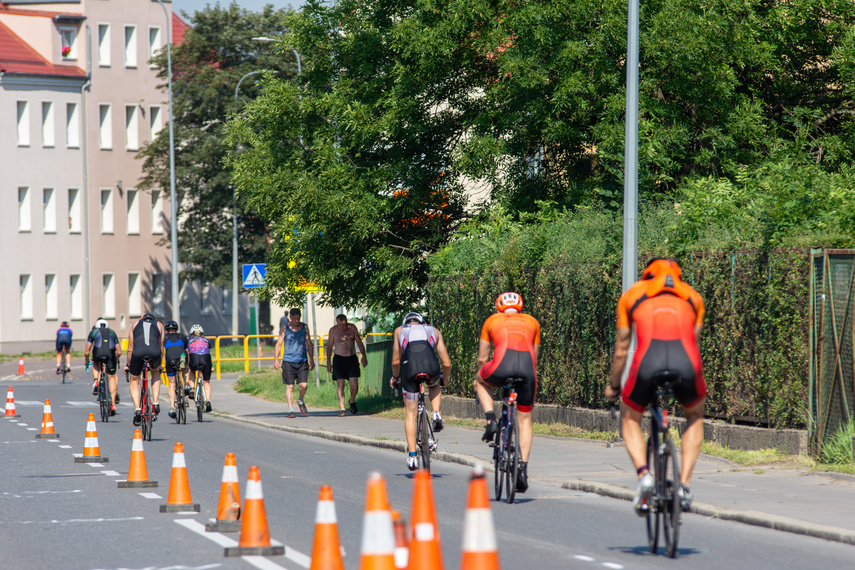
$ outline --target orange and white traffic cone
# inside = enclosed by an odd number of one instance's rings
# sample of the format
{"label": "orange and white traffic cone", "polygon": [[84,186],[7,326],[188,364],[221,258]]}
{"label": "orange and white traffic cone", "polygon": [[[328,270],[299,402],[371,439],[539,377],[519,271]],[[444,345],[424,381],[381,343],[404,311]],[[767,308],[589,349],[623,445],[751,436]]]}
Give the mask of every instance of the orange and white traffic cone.
{"label": "orange and white traffic cone", "polygon": [[25,370],[23,357],[19,358],[18,370],[17,374],[20,375],[25,375]]}
{"label": "orange and white traffic cone", "polygon": [[10,385],[8,388],[5,412],[4,416],[10,418],[14,418],[21,417],[16,411],[14,400],[13,388]]}
{"label": "orange and white traffic cone", "polygon": [[413,502],[411,517],[408,563],[408,570],[443,570],[443,565],[440,539],[433,494],[431,476],[429,471],[422,469],[415,473]]}
{"label": "orange and white traffic cone", "polygon": [[238,475],[234,453],[227,453],[223,470],[221,482],[221,489],[216,521],[205,526],[207,532],[239,532],[241,527],[240,516],[240,499]]}
{"label": "orange and white traffic cone", "polygon": [[225,547],[225,557],[252,555],[259,555],[264,556],[284,554],[284,545],[271,546],[264,503],[259,468],[255,466],[250,466],[247,481],[244,507],[241,514],[242,521],[240,538],[238,547]]}
{"label": "orange and white traffic cone", "polygon": [[316,516],[316,524],[310,570],[344,570],[344,566],[338,531],[336,514],[332,488],[326,484],[320,487]]}
{"label": "orange and white traffic cone", "polygon": [[500,570],[500,565],[495,531],[489,496],[483,468],[479,463],[473,472],[469,488],[467,509],[465,514],[462,550],[462,558],[460,570]]}
{"label": "orange and white traffic cone", "polygon": [[403,570],[407,568],[409,551],[408,548],[406,524],[399,511],[395,510],[392,513],[393,525],[396,545],[394,553],[395,565],[396,569]]}
{"label": "orange and white traffic cone", "polygon": [[128,475],[127,481],[118,481],[118,488],[143,488],[158,487],[158,481],[149,480],[147,470],[142,437],[140,429],[135,429]]}
{"label": "orange and white traffic cone", "polygon": [[176,442],[174,447],[173,462],[167,504],[160,506],[160,512],[170,513],[191,511],[200,512],[200,505],[192,502],[187,473],[183,445],[182,443]]}
{"label": "orange and white traffic cone", "polygon": [[35,436],[37,438],[44,438],[57,439],[61,436],[55,432],[50,404],[50,400],[46,398],[44,409],[42,424],[40,433]]}
{"label": "orange and white traffic cone", "polygon": [[395,570],[394,552],[395,548],[395,542],[390,505],[388,500],[385,481],[380,473],[375,472],[370,475],[367,486],[367,494],[362,533],[360,570]]}
{"label": "orange and white traffic cone", "polygon": [[104,463],[109,462],[109,458],[101,456],[100,452],[100,448],[97,436],[97,430],[93,413],[89,413],[84,445],[84,452],[82,457],[75,457],[75,463]]}

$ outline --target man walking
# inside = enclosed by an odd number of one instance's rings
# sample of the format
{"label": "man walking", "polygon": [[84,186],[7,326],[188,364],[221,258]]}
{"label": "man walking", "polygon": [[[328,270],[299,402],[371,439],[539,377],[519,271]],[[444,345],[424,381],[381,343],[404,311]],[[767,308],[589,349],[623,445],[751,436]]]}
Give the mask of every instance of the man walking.
{"label": "man walking", "polygon": [[340,416],[345,416],[344,383],[348,380],[350,387],[350,410],[353,415],[359,413],[354,399],[358,391],[358,381],[360,374],[359,361],[356,355],[356,347],[357,345],[362,356],[361,362],[363,367],[367,367],[367,358],[365,348],[359,333],[355,325],[348,323],[346,315],[341,314],[336,317],[336,325],[329,330],[326,351],[328,360],[327,368],[333,380],[337,380],[337,388],[340,407]]}
{"label": "man walking", "polygon": [[302,415],[307,415],[307,408],[304,402],[309,371],[314,370],[315,364],[311,337],[307,324],[301,322],[301,310],[293,307],[289,312],[288,320],[284,323],[280,322],[280,329],[274,352],[274,369],[280,369],[279,354],[282,349],[281,369],[283,382],[286,386],[286,398],[289,408],[288,418],[296,418],[293,407],[294,383],[298,383],[299,387],[298,406]]}

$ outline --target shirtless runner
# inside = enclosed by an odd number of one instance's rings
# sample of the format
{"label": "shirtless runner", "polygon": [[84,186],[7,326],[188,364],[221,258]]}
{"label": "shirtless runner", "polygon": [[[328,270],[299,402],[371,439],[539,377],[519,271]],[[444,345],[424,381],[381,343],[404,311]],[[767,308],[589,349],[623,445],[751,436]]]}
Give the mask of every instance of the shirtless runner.
{"label": "shirtless runner", "polygon": [[[357,345],[362,356],[361,362],[363,367],[367,367],[367,360],[365,348],[360,335],[356,326],[347,322],[347,317],[343,314],[336,316],[336,325],[329,330],[326,348],[326,354],[328,355],[327,370],[337,382],[337,390],[340,406],[340,416],[345,416],[344,384],[346,379],[350,386],[350,410],[353,415],[358,414],[355,399],[358,389],[358,381],[360,374],[359,361],[356,355],[356,347]],[[330,360],[329,355],[333,355]]]}

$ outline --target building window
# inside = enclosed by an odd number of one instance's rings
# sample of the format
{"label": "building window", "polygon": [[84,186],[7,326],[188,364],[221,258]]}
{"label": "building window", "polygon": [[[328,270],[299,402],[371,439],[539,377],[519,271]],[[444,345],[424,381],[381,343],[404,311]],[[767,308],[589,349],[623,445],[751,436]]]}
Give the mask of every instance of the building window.
{"label": "building window", "polygon": [[77,58],[77,37],[78,33],[76,28],[61,28],[60,31],[61,36],[62,52],[63,59],[67,59],[68,60]]}
{"label": "building window", "polygon": [[112,149],[112,121],[111,104],[101,104],[99,107],[99,144],[101,149],[109,150]]}
{"label": "building window", "polygon": [[127,192],[127,233],[130,235],[139,235],[139,208],[138,191],[130,188]]}
{"label": "building window", "polygon": [[80,274],[72,274],[69,281],[70,303],[70,315],[72,319],[81,319],[83,315],[83,288],[81,284]]}
{"label": "building window", "polygon": [[45,101],[42,104],[42,141],[44,147],[55,147],[55,131],[54,108],[53,102]]}
{"label": "building window", "polygon": [[21,320],[32,320],[33,316],[33,295],[31,277],[29,274],[23,274],[19,276],[20,304],[20,316]]}
{"label": "building window", "polygon": [[139,150],[138,115],[136,105],[125,105],[125,138],[126,150],[130,150],[135,151]]}
{"label": "building window", "polygon": [[18,146],[30,146],[30,131],[29,108],[29,101],[17,101],[17,142]]}
{"label": "building window", "polygon": [[68,148],[80,148],[80,125],[78,113],[78,103],[66,103],[66,143]]}
{"label": "building window", "polygon": [[142,315],[142,303],[141,284],[140,273],[128,273],[128,312],[130,317],[138,317]]}
{"label": "building window", "polygon": [[27,232],[31,231],[31,203],[29,187],[18,187],[18,228],[19,232]]}
{"label": "building window", "polygon": [[101,234],[112,234],[114,229],[113,220],[113,206],[112,189],[101,189]]}
{"label": "building window", "polygon": [[102,275],[102,301],[103,299],[102,315],[106,318],[115,317],[115,287],[113,274],[109,273],[106,273]]}
{"label": "building window", "polygon": [[233,290],[230,288],[222,288],[222,314],[232,314],[232,308]]}
{"label": "building window", "polygon": [[212,315],[212,309],[213,305],[212,298],[213,288],[208,284],[201,284],[200,292],[201,290],[200,299],[201,300],[200,313],[203,315]]}
{"label": "building window", "polygon": [[157,67],[150,61],[155,57],[162,46],[161,35],[161,29],[157,26],[149,27],[149,51],[148,55],[149,59],[149,67],[153,69]]}
{"label": "building window", "polygon": [[165,277],[163,273],[154,273],[152,276],[152,285],[151,304],[152,312],[156,317],[161,318],[165,315]]}
{"label": "building window", "polygon": [[56,274],[45,274],[45,313],[46,319],[58,319],[58,293],[56,283]]}
{"label": "building window", "polygon": [[163,122],[161,110],[161,106],[150,106],[149,118],[150,124],[150,135],[153,141],[157,134],[163,127]]}
{"label": "building window", "polygon": [[151,205],[151,230],[152,234],[163,234],[163,206],[162,193],[156,190],[151,193],[152,202]]}
{"label": "building window", "polygon": [[44,233],[56,233],[57,226],[56,221],[57,216],[56,209],[55,193],[53,188],[43,188],[43,229]]}
{"label": "building window", "polygon": [[80,233],[82,228],[82,210],[79,198],[79,189],[68,189],[68,225],[70,233]]}
{"label": "building window", "polygon": [[131,68],[136,68],[137,64],[137,49],[136,26],[130,25],[126,25],[124,28],[124,62],[126,67]]}
{"label": "building window", "polygon": [[98,62],[99,66],[108,67],[111,65],[111,41],[110,24],[98,24]]}

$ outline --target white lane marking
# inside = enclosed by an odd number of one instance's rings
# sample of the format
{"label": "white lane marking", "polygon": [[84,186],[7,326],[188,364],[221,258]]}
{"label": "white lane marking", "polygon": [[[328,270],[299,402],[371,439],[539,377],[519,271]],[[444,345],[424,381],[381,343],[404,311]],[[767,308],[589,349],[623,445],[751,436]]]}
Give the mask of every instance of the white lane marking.
{"label": "white lane marking", "polygon": [[44,407],[44,401],[36,401],[20,400],[16,400],[15,403],[16,407],[21,406]]}
{"label": "white lane marking", "polygon": [[271,560],[262,556],[243,556],[242,559],[246,561],[253,566],[261,570],[276,570],[283,569],[286,568],[277,564]]}
{"label": "white lane marking", "polygon": [[[213,564],[208,564],[201,566],[189,566],[181,564],[179,565],[174,565],[163,567],[147,567],[139,569],[141,570],[210,570],[224,566],[218,562]],[[134,570],[127,567],[119,567],[116,569],[111,570]],[[96,569],[93,570],[107,570],[105,569]]]}
{"label": "white lane marking", "polygon": [[311,557],[306,555],[287,546],[285,546],[285,557],[289,559],[297,564],[302,567],[307,569],[310,568],[311,562]]}
{"label": "white lane marking", "polygon": [[19,422],[18,425],[24,427],[28,426],[29,424],[21,422]]}
{"label": "white lane marking", "polygon": [[144,517],[140,516],[135,517],[113,518],[76,519],[60,520],[34,521],[16,521],[12,524],[57,524],[64,525],[74,523],[112,522],[120,522],[144,520]]}
{"label": "white lane marking", "polygon": [[69,445],[59,445],[58,447],[66,449],[71,448],[73,447]]}
{"label": "white lane marking", "polygon": [[139,495],[147,499],[161,499],[162,497],[156,493],[148,492],[143,492],[139,493]]}
{"label": "white lane marking", "polygon": [[78,407],[94,407],[99,406],[98,402],[86,401],[66,401],[65,404],[60,404],[63,405]]}
{"label": "white lane marking", "polygon": [[581,561],[588,562],[592,562],[596,560],[592,557],[583,555],[575,555],[574,558]]}
{"label": "white lane marking", "polygon": [[105,466],[101,463],[88,463],[86,464],[90,466],[96,468],[104,467]]}
{"label": "white lane marking", "polygon": [[84,455],[81,453],[73,453],[72,455],[75,457],[81,457]]}
{"label": "white lane marking", "polygon": [[[238,546],[238,542],[217,532],[207,532],[202,524],[193,519],[177,519],[175,522],[193,532],[205,537],[223,547],[227,547]],[[243,556],[242,558],[257,568],[264,570],[285,570],[285,567],[277,564],[271,560],[262,556]],[[309,569],[311,558],[302,553],[286,546],[285,549],[285,557],[291,560],[302,567]],[[282,544],[272,539],[270,544],[277,545]]]}
{"label": "white lane marking", "polygon": [[81,493],[81,490],[72,490],[70,491],[24,491],[20,493],[2,492],[0,495],[5,498],[24,498],[23,495],[34,495],[57,494],[62,494]]}
{"label": "white lane marking", "polygon": [[602,565],[605,567],[610,568],[616,570],[621,570],[624,568],[621,564],[613,563],[603,563]]}
{"label": "white lane marking", "polygon": [[218,532],[207,532],[202,524],[193,519],[176,519],[175,522],[193,532],[205,537],[223,547],[231,547],[238,546],[239,542]]}
{"label": "white lane marking", "polygon": [[[39,429],[40,428],[27,428],[28,431],[35,431]],[[22,424],[20,425],[24,425],[26,424]]]}
{"label": "white lane marking", "polygon": [[101,473],[107,476],[120,476],[121,474],[115,471],[109,470],[105,471],[101,471]]}

